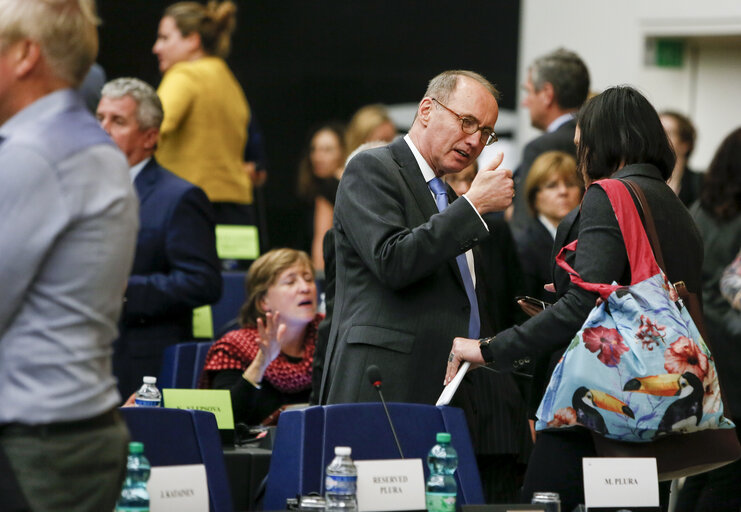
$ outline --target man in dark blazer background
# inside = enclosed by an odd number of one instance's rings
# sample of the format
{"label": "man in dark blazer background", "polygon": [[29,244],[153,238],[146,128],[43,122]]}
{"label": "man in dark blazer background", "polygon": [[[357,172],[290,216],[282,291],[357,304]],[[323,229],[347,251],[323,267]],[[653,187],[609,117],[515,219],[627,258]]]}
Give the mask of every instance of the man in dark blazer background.
{"label": "man in dark blazer background", "polygon": [[153,87],[138,79],[120,78],[105,84],[97,111],[99,122],[127,157],[131,175],[140,203],[140,226],[133,268],[126,287],[125,302],[120,323],[120,335],[114,344],[113,368],[122,397],[126,398],[140,386],[144,375],[159,375],[163,352],[166,347],[192,338],[192,311],[195,307],[216,302],[221,294],[222,281],[215,243],[213,212],[205,193],[198,187],[176,176],[159,165],[152,155],[156,147],[163,110]]}
{"label": "man in dark blazer background", "polygon": [[532,126],[545,132],[524,147],[521,161],[513,176],[515,184],[516,197],[513,201],[510,223],[514,230],[524,229],[529,216],[524,190],[526,179],[533,161],[541,154],[547,151],[560,150],[576,156],[574,137],[576,125],[575,114],[588,97],[590,84],[589,72],[585,64],[577,54],[564,49],[558,49],[535,60],[528,71],[527,79],[523,87],[526,92],[522,105],[528,108]]}
{"label": "man in dark blazer background", "polygon": [[[335,209],[336,287],[334,312],[320,389],[320,403],[376,401],[379,397],[364,375],[368,365],[378,365],[384,378],[384,395],[388,401],[434,403],[443,389],[443,379],[452,335],[483,329],[472,310],[483,309],[481,283],[471,291],[471,281],[477,283],[475,266],[481,263],[471,250],[490,234],[482,215],[505,209],[511,202],[513,187],[510,170],[495,170],[502,158],[478,174],[466,195],[458,199],[449,187],[438,193],[451,202],[449,207],[440,206],[428,183],[446,174],[458,172],[472,163],[486,144],[496,139],[493,129],[498,116],[497,91],[484,77],[468,71],[447,71],[433,79],[421,101],[410,133],[385,147],[365,151],[350,160],[339,187]],[[469,292],[463,282],[468,279]]]}

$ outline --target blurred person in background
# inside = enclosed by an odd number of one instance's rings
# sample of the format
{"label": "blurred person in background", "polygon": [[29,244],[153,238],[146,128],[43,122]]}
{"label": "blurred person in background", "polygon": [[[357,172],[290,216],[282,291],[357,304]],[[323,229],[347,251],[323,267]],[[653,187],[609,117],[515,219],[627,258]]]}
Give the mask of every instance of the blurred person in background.
{"label": "blurred person in background", "polygon": [[575,156],[574,133],[576,125],[575,115],[589,95],[590,77],[586,65],[576,53],[563,49],[558,49],[535,60],[529,68],[526,81],[523,86],[525,94],[521,105],[528,109],[532,126],[545,133],[528,143],[523,150],[521,162],[514,174],[516,193],[510,220],[514,234],[523,229],[529,218],[526,202],[525,185],[531,165],[539,155],[547,151],[556,150],[563,151]]}
{"label": "blurred person in background", "polygon": [[222,279],[216,248],[212,207],[203,191],[191,183],[176,176],[161,166],[153,156],[163,115],[162,106],[155,91],[149,84],[134,78],[119,78],[104,85],[96,116],[102,126],[127,157],[130,175],[138,196],[140,225],[134,262],[125,292],[126,298],[120,321],[120,336],[114,343],[114,374],[117,378],[119,391],[126,398],[141,385],[143,376],[159,374],[164,352],[167,346],[193,339],[192,321],[194,308],[216,302],[221,295]]}
{"label": "blurred person in background", "polygon": [[364,143],[379,141],[386,142],[391,142],[397,134],[397,130],[386,109],[382,104],[374,104],[362,107],[354,114],[349,123],[345,134],[346,146],[346,153],[349,155]]}
{"label": "blurred person in background", "polygon": [[242,88],[224,60],[229,52],[231,35],[235,28],[236,18],[236,5],[230,1],[219,2],[211,1],[205,5],[195,2],[179,2],[167,7],[160,22],[153,52],[157,57],[163,77],[157,91],[163,105],[165,116],[160,129],[160,139],[155,155],[161,165],[201,188],[213,204],[216,224],[257,225],[256,216],[253,206],[252,184],[244,163],[244,154],[250,117],[250,110]]}
{"label": "blurred person in background", "polygon": [[299,165],[297,184],[297,194],[304,202],[308,213],[307,225],[304,230],[307,234],[306,238],[311,240],[311,257],[315,269],[323,272],[324,264],[322,244],[325,233],[332,227],[335,200],[344,165],[346,154],[344,142],[344,129],[339,123],[328,123],[313,131],[309,139],[309,144]]}
{"label": "blurred person in background", "polygon": [[245,285],[248,297],[240,313],[241,329],[229,332],[213,344],[208,352],[199,388],[230,389],[235,422],[243,422],[249,425],[272,424],[277,420],[277,411],[286,404],[308,403],[311,390],[313,358],[317,336],[317,328],[322,316],[317,314],[317,293],[311,261],[306,253],[292,249],[275,249],[264,254],[252,264],[247,274]]}
{"label": "blurred person in background", "polygon": [[[129,433],[117,410],[120,398],[111,369],[111,354],[127,278],[134,255],[137,229],[137,202],[125,157],[92,116],[77,91],[98,53],[98,21],[94,0],[0,0],[0,167],[3,181],[0,191],[0,242],[3,248],[0,269],[3,297],[0,313],[0,509],[10,509],[21,495],[32,511],[113,511],[125,473]],[[7,489],[15,474],[18,489]]]}
{"label": "blurred person in background", "polygon": [[688,166],[689,159],[693,151],[696,139],[696,131],[689,118],[675,111],[662,111],[660,115],[661,122],[675,152],[676,160],[674,169],[668,183],[688,209],[700,196],[702,180],[702,174],[692,171]]}
{"label": "blurred person in background", "polygon": [[[702,268],[702,293],[705,326],[727,403],[730,417],[737,425],[736,434],[741,420],[741,336],[741,314],[721,295],[720,280],[727,266],[733,262],[741,245],[741,128],[737,128],[724,139],[716,152],[704,177],[699,199],[690,209],[705,244]],[[741,473],[741,460],[712,471],[687,478],[679,496],[676,512],[687,512],[712,511],[716,512],[737,511],[741,508],[741,489],[738,484]]]}
{"label": "blurred person in background", "polygon": [[572,155],[561,151],[548,151],[536,158],[531,167],[524,188],[525,199],[530,215],[529,219],[522,230],[514,235],[525,279],[526,294],[551,303],[557,299],[555,293],[544,290],[544,285],[553,282],[552,271],[554,261],[553,244],[557,228],[565,216],[579,205],[583,192],[583,182],[577,171],[576,160]]}

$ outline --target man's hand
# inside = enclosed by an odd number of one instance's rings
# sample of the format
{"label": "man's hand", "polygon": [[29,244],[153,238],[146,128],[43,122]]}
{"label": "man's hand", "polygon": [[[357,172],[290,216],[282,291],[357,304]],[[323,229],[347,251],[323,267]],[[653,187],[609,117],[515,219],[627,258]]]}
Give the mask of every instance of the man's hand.
{"label": "man's hand", "polygon": [[510,205],[514,196],[514,183],[512,179],[512,171],[508,169],[498,169],[502,162],[504,156],[500,152],[487,169],[478,172],[468,191],[465,195],[471,202],[480,214],[504,210]]}

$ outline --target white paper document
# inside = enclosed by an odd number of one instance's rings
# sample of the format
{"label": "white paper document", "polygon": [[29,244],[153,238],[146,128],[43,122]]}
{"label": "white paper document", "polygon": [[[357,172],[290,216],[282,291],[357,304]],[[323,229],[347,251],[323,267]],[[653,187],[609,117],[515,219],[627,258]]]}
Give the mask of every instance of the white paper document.
{"label": "white paper document", "polygon": [[470,362],[466,361],[461,364],[457,373],[453,379],[444,389],[437,401],[435,406],[448,405],[458,388],[461,381],[470,367]]}

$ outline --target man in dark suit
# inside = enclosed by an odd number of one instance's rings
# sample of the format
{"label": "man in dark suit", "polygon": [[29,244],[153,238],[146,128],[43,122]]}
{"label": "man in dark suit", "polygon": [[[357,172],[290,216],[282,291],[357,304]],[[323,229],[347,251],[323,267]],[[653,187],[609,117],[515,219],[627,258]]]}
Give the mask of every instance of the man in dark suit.
{"label": "man in dark suit", "polygon": [[484,77],[467,71],[447,71],[431,80],[408,135],[384,147],[362,152],[349,162],[338,190],[334,221],[336,257],[336,296],[320,394],[321,403],[375,401],[379,397],[364,375],[368,365],[378,365],[384,377],[384,397],[395,402],[434,403],[442,390],[451,333],[479,332],[482,328],[479,313],[483,293],[476,287],[475,257],[471,249],[490,234],[482,214],[505,209],[511,202],[513,187],[510,170],[494,170],[502,160],[477,175],[468,192],[460,199],[438,179],[443,175],[461,171],[476,159],[485,145],[496,140],[493,128],[498,116],[497,91]]}
{"label": "man in dark suit", "polygon": [[113,366],[121,395],[126,397],[136,390],[145,375],[158,375],[164,350],[167,346],[190,339],[192,335],[192,311],[195,307],[216,302],[220,297],[222,284],[219,261],[216,253],[213,214],[210,202],[202,190],[162,168],[152,156],[156,146],[163,114],[161,104],[153,88],[139,79],[121,78],[105,84],[97,111],[98,120],[126,156],[130,167],[130,174],[140,201],[140,226],[134,263],[128,282],[120,325],[120,336],[114,344]]}
{"label": "man in dark suit", "polygon": [[532,126],[545,132],[525,146],[520,164],[514,174],[516,196],[513,202],[513,210],[510,222],[514,230],[524,229],[529,215],[524,190],[526,179],[533,161],[541,154],[547,151],[556,150],[564,151],[575,156],[574,136],[576,125],[574,115],[588,97],[590,82],[588,69],[578,55],[565,49],[559,49],[535,60],[528,71],[527,79],[523,87],[526,92],[522,105],[529,109]]}

